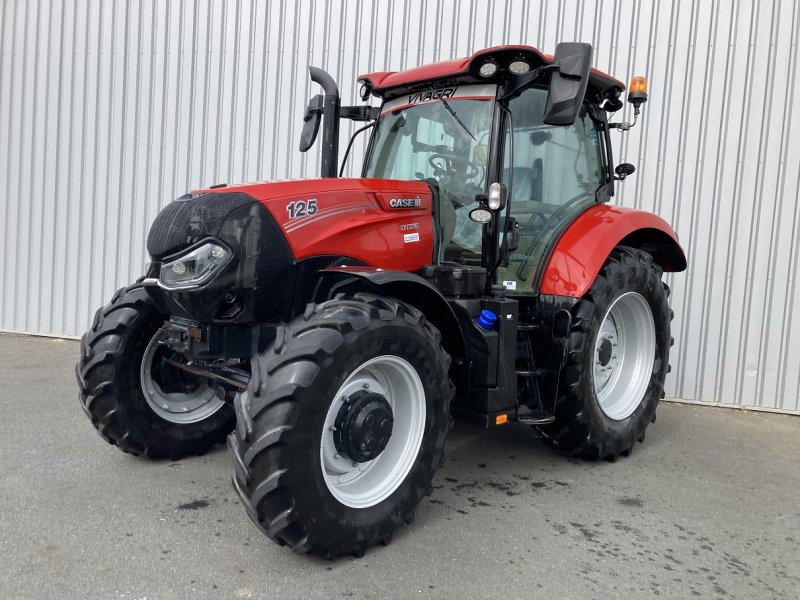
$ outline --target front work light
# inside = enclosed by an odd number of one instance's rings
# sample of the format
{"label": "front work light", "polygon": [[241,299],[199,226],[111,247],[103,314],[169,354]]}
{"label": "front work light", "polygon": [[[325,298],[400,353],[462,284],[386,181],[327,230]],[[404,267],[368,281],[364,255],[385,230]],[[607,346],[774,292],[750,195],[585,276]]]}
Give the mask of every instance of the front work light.
{"label": "front work light", "polygon": [[492,213],[484,208],[479,207],[470,211],[469,216],[471,220],[477,223],[482,224],[488,223],[492,218]]}
{"label": "front work light", "polygon": [[479,73],[481,77],[488,78],[492,76],[497,72],[498,68],[497,64],[490,60],[481,65],[479,69]]}
{"label": "front work light", "polygon": [[522,60],[517,60],[510,63],[508,68],[511,73],[515,75],[522,75],[530,71],[530,65],[526,61]]}
{"label": "front work light", "polygon": [[229,261],[232,255],[230,251],[220,244],[210,241],[197,247],[182,255],[162,264],[159,279],[161,285],[166,288],[177,289],[197,287],[212,277],[223,265]]}

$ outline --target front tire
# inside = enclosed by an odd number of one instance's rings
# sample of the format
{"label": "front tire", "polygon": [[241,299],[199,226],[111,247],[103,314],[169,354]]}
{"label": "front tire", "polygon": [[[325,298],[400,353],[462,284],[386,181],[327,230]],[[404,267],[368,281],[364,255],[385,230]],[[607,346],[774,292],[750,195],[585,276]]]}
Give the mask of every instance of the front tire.
{"label": "front tire", "polygon": [[670,327],[672,312],[668,304],[669,289],[661,280],[662,272],[649,253],[619,245],[609,256],[589,291],[573,308],[566,366],[562,371],[553,424],[538,427],[545,442],[565,454],[582,458],[615,460],[619,455],[628,455],[637,441],[643,442],[648,424],[655,420],[656,406],[663,394],[664,380],[669,371]]}
{"label": "front tire", "polygon": [[140,283],[117,291],[110,303],[97,311],[92,327],[81,338],[81,357],[76,366],[76,376],[79,384],[81,405],[101,437],[124,452],[155,459],[164,458],[176,459],[188,455],[202,454],[214,445],[224,442],[226,435],[234,428],[235,416],[232,407],[219,399],[204,381],[180,375],[173,367],[165,366],[162,353],[169,351],[159,343],[164,316],[159,313]]}
{"label": "front tire", "polygon": [[389,542],[394,532],[403,522],[411,523],[417,505],[430,490],[435,472],[442,461],[444,441],[449,427],[449,405],[455,389],[449,379],[450,356],[441,348],[441,335],[417,309],[391,299],[361,294],[349,299],[339,298],[309,308],[304,315],[280,329],[274,345],[252,361],[252,378],[246,391],[236,397],[237,426],[228,441],[235,468],[233,482],[250,517],[270,539],[299,553],[311,553],[330,558],[345,554],[362,555],[372,544]]}

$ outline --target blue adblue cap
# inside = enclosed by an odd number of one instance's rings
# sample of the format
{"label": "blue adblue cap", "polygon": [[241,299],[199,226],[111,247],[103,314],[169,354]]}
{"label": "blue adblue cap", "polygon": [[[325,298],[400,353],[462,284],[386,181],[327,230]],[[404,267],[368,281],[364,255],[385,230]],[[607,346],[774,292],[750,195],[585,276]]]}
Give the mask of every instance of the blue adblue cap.
{"label": "blue adblue cap", "polygon": [[476,320],[477,325],[482,328],[486,330],[492,329],[497,319],[497,315],[491,311],[487,310],[482,310],[480,315]]}

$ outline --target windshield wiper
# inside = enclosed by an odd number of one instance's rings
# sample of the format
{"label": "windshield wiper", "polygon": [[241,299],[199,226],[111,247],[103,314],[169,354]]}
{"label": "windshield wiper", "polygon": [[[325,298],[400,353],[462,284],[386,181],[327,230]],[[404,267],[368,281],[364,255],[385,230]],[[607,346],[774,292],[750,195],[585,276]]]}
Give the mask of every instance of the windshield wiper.
{"label": "windshield wiper", "polygon": [[475,137],[469,130],[445,99],[441,99],[442,104],[444,105],[446,109],[454,118],[457,122],[468,134],[474,141],[478,141]]}

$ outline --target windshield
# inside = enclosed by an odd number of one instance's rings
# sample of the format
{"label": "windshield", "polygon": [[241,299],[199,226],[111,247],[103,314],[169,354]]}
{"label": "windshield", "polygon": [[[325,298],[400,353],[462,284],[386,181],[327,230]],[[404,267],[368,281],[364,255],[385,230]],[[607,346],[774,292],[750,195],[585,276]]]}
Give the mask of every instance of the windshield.
{"label": "windshield", "polygon": [[408,180],[433,180],[440,189],[439,208],[441,243],[440,259],[466,261],[480,259],[482,226],[470,220],[468,214],[475,205],[475,196],[485,192],[489,142],[496,85],[468,85],[415,93],[387,102],[377,124],[371,151],[366,163],[364,175],[368,177]]}

